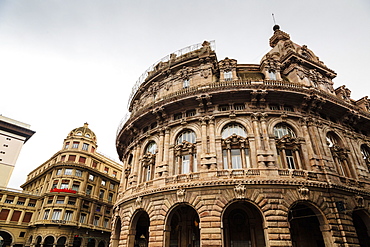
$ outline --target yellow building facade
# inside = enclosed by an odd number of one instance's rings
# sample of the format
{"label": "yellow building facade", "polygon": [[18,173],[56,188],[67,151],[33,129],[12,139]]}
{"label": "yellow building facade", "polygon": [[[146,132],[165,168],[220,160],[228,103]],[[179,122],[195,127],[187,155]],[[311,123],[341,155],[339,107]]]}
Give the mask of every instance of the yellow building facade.
{"label": "yellow building facade", "polygon": [[2,190],[2,198],[0,206],[0,234],[5,241],[5,246],[34,246],[38,247],[55,246],[73,246],[106,247],[109,242],[113,204],[116,199],[122,167],[121,165],[97,152],[97,139],[86,123],[84,126],[71,131],[63,142],[63,147],[48,160],[28,174],[26,182],[22,185],[23,191],[15,192],[8,189]]}
{"label": "yellow building facade", "polygon": [[214,50],[214,42],[209,42],[185,48],[166,57],[148,69],[135,85],[129,101],[130,114],[119,127],[117,138],[117,151],[125,167],[114,214],[111,241],[111,247],[157,246],[162,247],[188,247],[287,246],[311,247],[368,246],[370,238],[369,191],[370,124],[369,101],[367,97],[357,100],[350,99],[350,90],[343,86],[334,89],[332,80],[337,74],[325,65],[307,46],[294,43],[288,34],[275,25],[273,35],[270,39],[271,50],[264,56],[259,64],[239,64],[237,60],[228,58],[219,61]]}

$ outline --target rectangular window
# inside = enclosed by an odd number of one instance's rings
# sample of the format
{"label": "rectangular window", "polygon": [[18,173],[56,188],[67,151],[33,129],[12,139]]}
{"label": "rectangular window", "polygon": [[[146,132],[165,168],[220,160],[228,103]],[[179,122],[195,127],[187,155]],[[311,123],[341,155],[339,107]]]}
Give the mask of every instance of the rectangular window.
{"label": "rectangular window", "polygon": [[286,149],[285,152],[286,156],[286,160],[288,168],[291,169],[295,169],[294,159],[292,150]]}
{"label": "rectangular window", "polygon": [[269,71],[269,79],[272,80],[276,80],[276,75],[274,71]]}
{"label": "rectangular window", "polygon": [[81,182],[74,181],[72,186],[72,190],[79,191],[80,183]]}
{"label": "rectangular window", "polygon": [[76,203],[76,199],[74,198],[69,198],[68,202],[66,203],[69,205],[75,205]]}
{"label": "rectangular window", "polygon": [[109,172],[109,168],[107,167],[104,168],[104,173],[108,173]]}
{"label": "rectangular window", "polygon": [[72,171],[73,169],[66,168],[64,172],[64,175],[72,175]]}
{"label": "rectangular window", "polygon": [[60,219],[62,210],[56,209],[55,211],[54,209],[52,216],[52,220],[59,220]]}
{"label": "rectangular window", "polygon": [[115,179],[117,176],[117,171],[113,171],[112,177],[113,176]]}
{"label": "rectangular window", "polygon": [[65,198],[66,197],[58,197],[56,201],[56,204],[64,204]]}
{"label": "rectangular window", "polygon": [[106,228],[108,228],[109,219],[105,218],[104,221],[103,227]]}
{"label": "rectangular window", "polygon": [[189,79],[185,79],[183,82],[183,88],[188,88],[190,85],[190,80]]}
{"label": "rectangular window", "polygon": [[94,175],[90,174],[89,175],[89,179],[90,181],[94,181]]}
{"label": "rectangular window", "polygon": [[79,222],[81,223],[85,223],[86,218],[86,214],[81,214],[80,217]]}
{"label": "rectangular window", "polygon": [[61,175],[62,173],[62,169],[57,169],[56,175]]}
{"label": "rectangular window", "polygon": [[104,198],[104,195],[105,191],[104,190],[100,190],[99,194],[99,198],[102,199]]}
{"label": "rectangular window", "polygon": [[71,221],[72,220],[73,212],[74,211],[70,211],[68,209],[65,213],[64,218],[65,221]]}
{"label": "rectangular window", "polygon": [[232,169],[240,169],[242,168],[241,155],[240,149],[231,149],[230,152],[231,150],[231,155]]}
{"label": "rectangular window", "polygon": [[111,193],[110,192],[108,196],[108,200],[110,203],[113,199],[113,194]]}
{"label": "rectangular window", "polygon": [[99,222],[100,218],[96,216],[94,218],[93,225],[98,226],[99,224]]}
{"label": "rectangular window", "polygon": [[106,181],[104,180],[102,180],[101,183],[102,186],[106,186]]}
{"label": "rectangular window", "polygon": [[22,222],[27,223],[29,223],[31,220],[33,213],[31,212],[26,212],[25,214]]}
{"label": "rectangular window", "polygon": [[68,149],[69,147],[70,142],[66,142],[65,147],[65,149]]}
{"label": "rectangular window", "polygon": [[13,211],[13,214],[10,221],[15,221],[16,223],[19,219],[21,214],[21,211]]}
{"label": "rectangular window", "polygon": [[182,168],[181,173],[184,174],[189,173],[190,171],[190,155],[184,155],[180,158],[182,158],[182,165],[181,170]]}
{"label": "rectangular window", "polygon": [[69,155],[68,160],[69,161],[70,161],[74,162],[76,159],[76,155]]}
{"label": "rectangular window", "polygon": [[224,72],[224,77],[225,81],[231,81],[232,79],[232,71],[226,71],[228,72]]}
{"label": "rectangular window", "polygon": [[35,207],[36,203],[36,200],[33,199],[29,201],[28,206],[31,207]]}
{"label": "rectangular window", "polygon": [[110,183],[110,188],[109,186],[110,190],[114,190],[114,186],[115,187],[113,183]]}
{"label": "rectangular window", "polygon": [[76,170],[75,172],[75,176],[80,177],[82,177],[82,173],[84,173],[80,170]]}
{"label": "rectangular window", "polygon": [[88,151],[89,144],[85,143],[83,143],[83,145],[82,150],[87,151]]}
{"label": "rectangular window", "polygon": [[50,210],[45,210],[43,217],[43,220],[47,220],[50,212]]}
{"label": "rectangular window", "polygon": [[228,169],[228,163],[227,150],[223,150],[223,161],[224,169]]}
{"label": "rectangular window", "polygon": [[6,220],[10,211],[9,209],[2,209],[0,213],[0,220]]}
{"label": "rectangular window", "polygon": [[62,180],[62,182],[60,188],[61,189],[68,189],[69,187],[69,180]]}
{"label": "rectangular window", "polygon": [[96,212],[101,212],[101,207],[102,206],[98,205],[96,207]]}
{"label": "rectangular window", "polygon": [[90,195],[92,192],[93,187],[90,185],[88,185],[86,191],[86,195]]}
{"label": "rectangular window", "polygon": [[57,188],[58,182],[58,180],[54,180],[53,182],[52,189]]}
{"label": "rectangular window", "polygon": [[72,148],[74,149],[78,149],[79,143],[80,142],[73,142],[73,144]]}
{"label": "rectangular window", "polygon": [[96,152],[95,151],[95,147],[92,147],[91,150],[92,153]]}
{"label": "rectangular window", "polygon": [[64,154],[62,157],[61,155],[61,160],[62,162],[65,161],[66,156]]}
{"label": "rectangular window", "polygon": [[92,167],[95,168],[97,168],[97,164],[99,164],[95,161],[92,162]]}
{"label": "rectangular window", "polygon": [[81,163],[85,164],[86,162],[86,157],[84,157],[80,156],[79,159],[79,163]]}

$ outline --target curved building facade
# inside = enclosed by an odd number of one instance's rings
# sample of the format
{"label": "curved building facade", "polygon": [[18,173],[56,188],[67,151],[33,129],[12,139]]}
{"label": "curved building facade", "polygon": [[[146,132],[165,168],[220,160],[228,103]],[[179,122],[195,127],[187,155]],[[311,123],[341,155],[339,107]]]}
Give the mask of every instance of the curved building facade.
{"label": "curved building facade", "polygon": [[368,246],[370,227],[369,207],[370,123],[369,100],[365,97],[357,101],[350,98],[351,91],[344,86],[334,89],[332,80],[337,74],[330,69],[305,45],[298,45],[291,41],[289,35],[275,26],[273,35],[270,39],[271,50],[264,56],[259,64],[239,64],[236,59],[227,58],[218,60],[211,41],[181,50],[168,56],[152,67],[144,74],[135,86],[129,102],[130,117],[119,127],[116,144],[118,153],[124,164],[124,169],[114,213],[111,241],[111,247],[158,246],[173,247],[204,246],[222,246],[227,247],[250,246],[256,247],[265,246]]}

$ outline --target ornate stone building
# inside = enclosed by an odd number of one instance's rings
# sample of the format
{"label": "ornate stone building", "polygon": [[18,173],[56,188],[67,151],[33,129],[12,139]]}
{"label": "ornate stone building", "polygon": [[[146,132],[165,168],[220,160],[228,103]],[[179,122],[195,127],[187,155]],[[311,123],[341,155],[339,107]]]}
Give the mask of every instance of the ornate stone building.
{"label": "ornate stone building", "polygon": [[63,147],[49,159],[31,172],[28,176],[26,182],[22,185],[23,191],[16,191],[8,189],[0,189],[0,235],[5,241],[4,246],[61,247],[73,246],[104,247],[108,245],[111,229],[111,219],[113,211],[113,204],[116,200],[122,169],[121,165],[97,152],[97,142],[96,135],[86,125],[71,131],[63,142]]}
{"label": "ornate stone building", "polygon": [[370,219],[369,215],[370,117],[368,97],[357,100],[350,99],[351,91],[344,86],[334,89],[332,80],[337,74],[330,69],[305,45],[298,45],[291,41],[289,35],[275,26],[273,35],[270,39],[271,50],[264,56],[259,64],[239,64],[236,59],[226,58],[218,62],[212,41],[181,50],[163,59],[144,73],[135,86],[129,102],[130,117],[119,127],[116,144],[118,153],[124,164],[124,176],[120,184],[118,200],[115,204],[111,242],[111,247],[158,246],[172,247],[199,246],[206,247],[272,246],[327,247],[342,246],[369,246]]}

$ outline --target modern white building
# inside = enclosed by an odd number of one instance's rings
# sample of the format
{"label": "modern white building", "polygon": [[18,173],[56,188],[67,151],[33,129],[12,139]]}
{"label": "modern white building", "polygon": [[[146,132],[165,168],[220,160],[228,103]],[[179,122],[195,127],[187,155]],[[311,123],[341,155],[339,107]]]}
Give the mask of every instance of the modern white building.
{"label": "modern white building", "polygon": [[0,178],[0,187],[7,187],[9,181],[18,157],[21,150],[23,146],[27,141],[35,132],[30,129],[30,125],[0,115]]}

